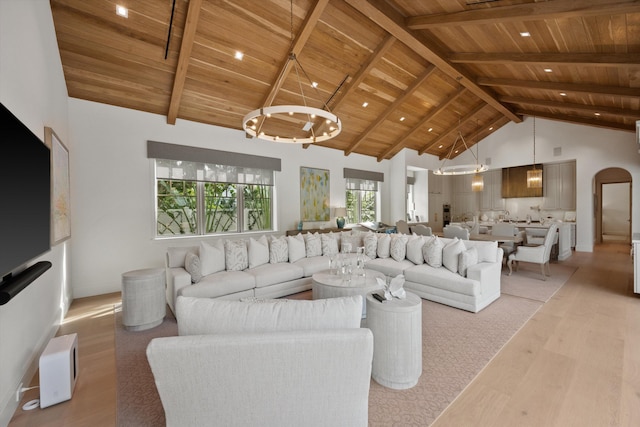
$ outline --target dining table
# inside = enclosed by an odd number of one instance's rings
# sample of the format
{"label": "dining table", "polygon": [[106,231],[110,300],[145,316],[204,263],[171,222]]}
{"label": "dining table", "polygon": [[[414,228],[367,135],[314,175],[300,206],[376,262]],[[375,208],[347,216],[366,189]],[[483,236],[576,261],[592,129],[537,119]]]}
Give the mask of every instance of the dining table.
{"label": "dining table", "polygon": [[[520,245],[523,241],[522,233],[519,233],[513,236],[496,236],[489,234],[474,234],[469,235],[469,240],[486,241],[495,241],[499,243],[512,242]],[[443,238],[443,232],[434,232],[433,234]]]}

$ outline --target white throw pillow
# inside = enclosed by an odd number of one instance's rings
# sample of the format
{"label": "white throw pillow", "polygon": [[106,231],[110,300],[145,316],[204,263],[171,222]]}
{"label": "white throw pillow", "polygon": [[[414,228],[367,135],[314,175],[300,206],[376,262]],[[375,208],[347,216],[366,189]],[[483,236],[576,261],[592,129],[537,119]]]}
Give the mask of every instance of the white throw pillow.
{"label": "white throw pillow", "polygon": [[390,243],[390,256],[395,260],[399,262],[405,259],[406,255],[406,245],[408,240],[408,236],[403,234],[396,234],[391,236]]}
{"label": "white throw pillow", "polygon": [[406,246],[406,258],[415,264],[419,265],[424,263],[424,258],[423,254],[422,249],[424,245],[424,237],[422,236],[412,235],[408,240]]}
{"label": "white throw pillow", "polygon": [[317,232],[313,234],[309,232],[305,236],[305,241],[306,257],[314,257],[322,255],[322,245],[320,236]]}
{"label": "white throw pillow", "polygon": [[358,233],[352,233],[351,235],[347,235],[343,234],[342,237],[342,247],[341,245],[342,252],[349,253],[356,253],[358,247],[362,246],[362,236]]}
{"label": "white throw pillow", "polygon": [[436,268],[442,267],[443,254],[442,252],[444,245],[441,239],[434,235],[427,240],[422,249],[423,253],[423,257],[426,263],[430,266]]}
{"label": "white throw pillow", "polygon": [[245,241],[239,240],[240,241],[225,240],[225,248],[226,270],[229,271],[241,271],[247,269],[249,264],[248,259],[247,245],[246,245]]}
{"label": "white throw pillow", "polygon": [[467,269],[472,266],[478,263],[478,252],[475,246],[468,249],[462,252],[459,256],[458,273],[463,277],[467,277]]}
{"label": "white throw pillow", "polygon": [[289,262],[292,263],[298,260],[306,257],[305,242],[303,237],[300,233],[294,236],[288,236],[288,244],[289,258]]}
{"label": "white throw pillow", "polygon": [[374,260],[377,256],[377,250],[378,238],[376,234],[372,232],[368,232],[363,236],[364,251],[365,255]]}
{"label": "white throw pillow", "polygon": [[206,242],[200,242],[199,250],[200,266],[202,276],[206,276],[220,271],[224,271],[226,267],[225,252],[224,242],[221,240],[217,240],[210,244]]}
{"label": "white throw pillow", "polygon": [[191,276],[191,282],[196,283],[200,281],[202,277],[201,271],[200,260],[198,256],[192,252],[188,252],[185,257],[185,268]]}
{"label": "white throw pillow", "polygon": [[288,262],[289,256],[288,249],[288,245],[286,236],[276,237],[271,235],[271,242],[269,250],[269,262],[273,264],[277,263]]}
{"label": "white throw pillow", "polygon": [[390,235],[386,234],[382,234],[378,239],[377,250],[377,256],[380,258],[390,258],[390,246],[391,240]]}
{"label": "white throw pillow", "polygon": [[249,264],[249,268],[253,268],[264,264],[269,263],[269,247],[267,237],[264,235],[257,239],[251,238],[249,239],[248,254]]}
{"label": "white throw pillow", "polygon": [[447,269],[454,273],[458,273],[459,263],[459,255],[466,250],[466,248],[462,240],[455,238],[445,246],[442,251],[443,257],[442,263]]}
{"label": "white throw pillow", "polygon": [[338,248],[338,242],[336,236],[331,232],[325,233],[321,235],[322,250],[322,254],[326,256],[336,255],[339,251]]}

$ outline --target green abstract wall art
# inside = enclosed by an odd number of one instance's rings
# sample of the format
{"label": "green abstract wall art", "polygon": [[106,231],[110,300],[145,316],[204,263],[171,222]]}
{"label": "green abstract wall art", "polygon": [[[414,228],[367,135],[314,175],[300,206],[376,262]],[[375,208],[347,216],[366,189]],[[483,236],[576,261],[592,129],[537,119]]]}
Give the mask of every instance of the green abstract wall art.
{"label": "green abstract wall art", "polygon": [[307,167],[300,167],[300,189],[301,221],[328,221],[330,218],[330,170]]}

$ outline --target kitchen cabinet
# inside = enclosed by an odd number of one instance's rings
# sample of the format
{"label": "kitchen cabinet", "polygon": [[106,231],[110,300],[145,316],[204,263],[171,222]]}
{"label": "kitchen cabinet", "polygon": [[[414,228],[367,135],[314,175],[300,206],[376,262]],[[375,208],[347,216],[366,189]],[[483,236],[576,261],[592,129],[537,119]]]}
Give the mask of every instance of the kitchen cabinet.
{"label": "kitchen cabinet", "polygon": [[456,175],[452,176],[453,180],[453,196],[452,217],[452,221],[464,220],[467,216],[470,221],[477,209],[478,203],[478,193],[472,191],[471,182],[472,182],[473,174],[467,174],[463,175]]}
{"label": "kitchen cabinet", "polygon": [[[533,168],[533,164],[527,166],[523,166],[504,168],[502,170],[502,198],[543,197],[543,188],[531,188],[527,187],[527,172]],[[540,164],[536,164],[536,169],[542,169],[544,165]],[[543,183],[545,178],[543,169]]]}
{"label": "kitchen cabinet", "polygon": [[442,194],[444,189],[444,176],[431,173],[430,172],[428,180],[428,190],[429,194]]}
{"label": "kitchen cabinet", "polygon": [[576,166],[574,161],[562,163],[545,164],[543,173],[544,199],[543,205],[544,209],[551,210],[576,210]]}
{"label": "kitchen cabinet", "polygon": [[502,196],[502,169],[493,169],[483,173],[484,187],[482,192],[480,192],[480,211],[501,211],[505,210],[505,202]]}

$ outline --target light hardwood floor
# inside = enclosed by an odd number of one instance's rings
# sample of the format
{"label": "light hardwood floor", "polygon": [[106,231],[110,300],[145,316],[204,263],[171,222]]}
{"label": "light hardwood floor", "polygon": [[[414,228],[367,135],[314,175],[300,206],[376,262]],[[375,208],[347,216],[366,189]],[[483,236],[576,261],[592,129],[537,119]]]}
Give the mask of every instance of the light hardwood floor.
{"label": "light hardwood floor", "polygon": [[[577,253],[562,263],[578,266],[577,271],[560,291],[536,313],[433,425],[433,427],[468,426],[640,426],[640,298],[633,293],[633,267],[628,245],[606,244],[597,247],[593,253]],[[115,374],[113,316],[112,306],[120,301],[120,294],[115,294],[74,300],[59,334],[78,332],[80,372],[73,399],[43,410],[24,411],[19,407],[9,427],[36,426],[115,426]],[[21,405],[38,395],[37,389],[26,393]],[[36,374],[32,385],[38,383]]]}

